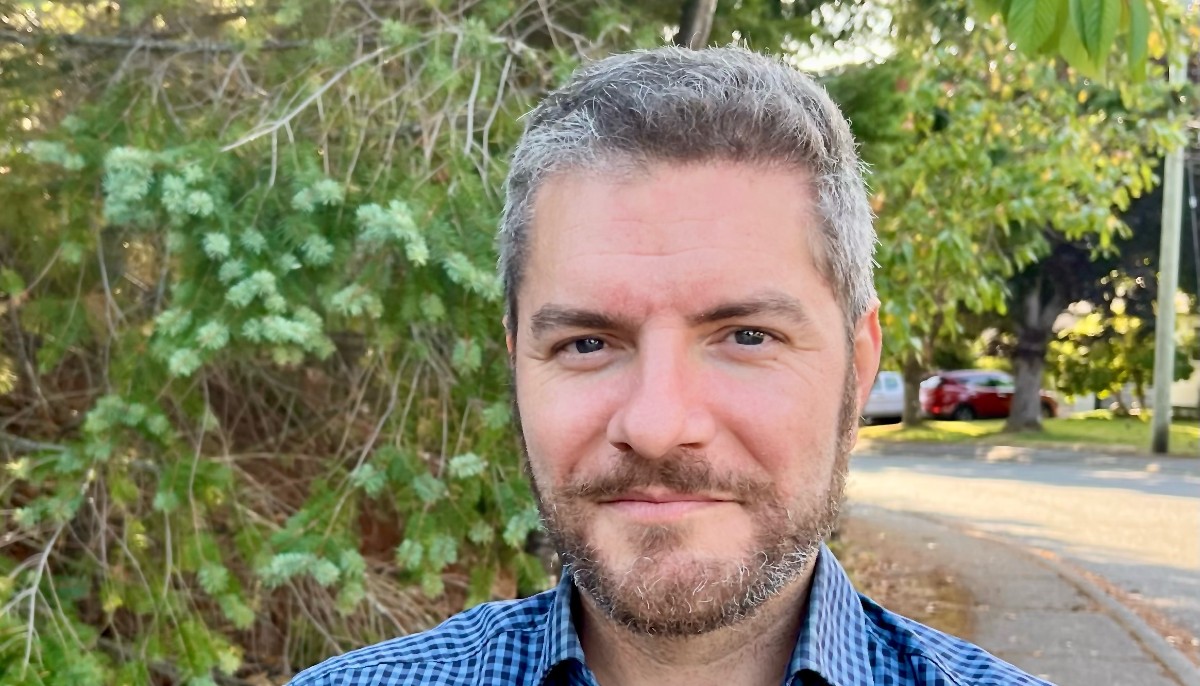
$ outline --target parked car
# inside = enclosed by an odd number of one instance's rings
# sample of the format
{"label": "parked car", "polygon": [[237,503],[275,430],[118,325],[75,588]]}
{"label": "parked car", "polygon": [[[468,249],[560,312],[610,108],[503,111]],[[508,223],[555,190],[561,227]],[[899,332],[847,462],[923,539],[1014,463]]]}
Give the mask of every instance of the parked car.
{"label": "parked car", "polygon": [[861,414],[865,423],[872,423],[886,419],[897,420],[902,417],[904,404],[904,388],[902,376],[899,372],[889,371],[880,371],[877,376]]}
{"label": "parked car", "polygon": [[[934,418],[947,418],[957,420],[969,420],[979,418],[1001,418],[1009,416],[1014,388],[1012,376],[1004,372],[985,370],[957,370],[937,373],[920,384],[920,401],[923,413]],[[1057,416],[1057,401],[1044,389],[1041,393],[1042,416],[1048,418]]]}

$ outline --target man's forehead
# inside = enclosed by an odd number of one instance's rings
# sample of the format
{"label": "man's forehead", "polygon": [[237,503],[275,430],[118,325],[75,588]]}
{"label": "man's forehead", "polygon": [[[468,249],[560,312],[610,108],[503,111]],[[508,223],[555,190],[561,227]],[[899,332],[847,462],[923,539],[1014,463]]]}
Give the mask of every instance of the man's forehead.
{"label": "man's forehead", "polygon": [[[700,163],[657,163],[628,168],[606,166],[559,171],[547,179],[536,194],[527,239],[532,249],[554,243],[554,249],[584,248],[593,242],[604,242],[609,248],[625,244],[645,244],[660,234],[653,229],[675,222],[720,226],[719,232],[661,234],[676,243],[692,238],[699,242],[726,243],[731,240],[787,239],[820,233],[821,221],[810,176],[802,169],[717,160]],[[748,235],[755,224],[767,224],[767,230]],[[621,233],[622,227],[634,233]]]}
{"label": "man's forehead", "polygon": [[641,159],[621,153],[604,154],[576,163],[564,163],[541,176],[539,190],[535,195],[535,203],[545,189],[557,186],[580,184],[600,184],[618,187],[633,188],[651,179],[668,179],[685,177],[700,171],[709,170],[718,171],[723,175],[746,175],[752,177],[770,175],[788,175],[793,176],[798,194],[807,192],[806,198],[812,201],[814,191],[813,174],[807,166],[800,164],[789,164],[772,161],[717,157],[698,159]]}

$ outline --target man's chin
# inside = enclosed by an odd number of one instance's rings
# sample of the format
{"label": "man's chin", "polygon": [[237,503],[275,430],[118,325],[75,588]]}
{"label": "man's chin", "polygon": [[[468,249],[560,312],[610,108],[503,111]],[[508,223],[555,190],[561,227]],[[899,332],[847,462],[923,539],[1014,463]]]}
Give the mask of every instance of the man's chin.
{"label": "man's chin", "polygon": [[761,606],[787,586],[797,575],[793,569],[778,569],[772,575],[746,562],[733,563],[695,557],[682,550],[667,553],[655,558],[643,557],[634,560],[618,561],[614,566],[587,564],[572,567],[576,584],[608,618],[638,634],[677,637],[701,634],[732,626],[753,616]]}
{"label": "man's chin", "polygon": [[743,574],[735,572],[729,576],[714,578],[712,573],[700,572],[685,573],[678,565],[668,564],[645,572],[660,572],[654,576],[644,576],[640,573],[615,579],[611,578],[600,584],[580,584],[600,610],[617,624],[639,634],[651,634],[667,638],[689,636],[719,630],[751,617],[767,598],[763,597],[748,603],[748,590],[738,581],[744,579]]}

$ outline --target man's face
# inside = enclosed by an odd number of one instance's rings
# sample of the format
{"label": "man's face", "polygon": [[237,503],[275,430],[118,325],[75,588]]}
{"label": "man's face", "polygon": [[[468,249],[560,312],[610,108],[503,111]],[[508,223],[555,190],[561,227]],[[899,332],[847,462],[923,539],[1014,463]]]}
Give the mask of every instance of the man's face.
{"label": "man's face", "polygon": [[602,173],[558,175],[539,190],[524,281],[518,294],[513,350],[517,399],[530,468],[545,522],[581,587],[610,616],[635,630],[670,635],[704,632],[738,621],[802,573],[836,517],[858,409],[874,377],[879,353],[878,316],[873,308],[848,337],[845,319],[828,284],[818,272],[811,248],[820,229],[803,174],[731,163],[657,166],[624,181]]}

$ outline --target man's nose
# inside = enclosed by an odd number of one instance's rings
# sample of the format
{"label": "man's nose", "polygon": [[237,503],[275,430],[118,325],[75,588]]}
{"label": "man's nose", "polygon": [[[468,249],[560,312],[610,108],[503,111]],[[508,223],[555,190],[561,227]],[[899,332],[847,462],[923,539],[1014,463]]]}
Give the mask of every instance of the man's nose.
{"label": "man's nose", "polygon": [[627,372],[634,377],[627,380],[628,393],[608,424],[607,437],[610,443],[622,451],[631,451],[647,458],[663,457],[680,448],[701,449],[711,441],[715,432],[715,423],[707,405],[710,401],[702,380],[701,362],[678,342],[660,342],[640,348],[635,363]]}

